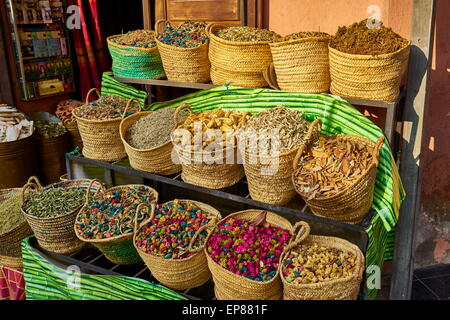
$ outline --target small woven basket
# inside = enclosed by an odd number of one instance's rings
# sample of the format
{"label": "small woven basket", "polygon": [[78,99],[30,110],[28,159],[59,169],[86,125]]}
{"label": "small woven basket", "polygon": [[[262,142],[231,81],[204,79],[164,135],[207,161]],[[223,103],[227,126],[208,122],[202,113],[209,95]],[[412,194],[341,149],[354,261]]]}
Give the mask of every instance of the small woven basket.
{"label": "small woven basket", "polygon": [[[133,245],[133,233],[128,233],[105,239],[85,239],[76,226],[78,223],[80,215],[90,201],[89,198],[89,191],[90,187],[89,186],[85,204],[77,216],[71,228],[74,228],[76,237],[84,243],[89,243],[96,247],[110,261],[116,264],[123,265],[135,264],[141,261],[141,260],[136,250]],[[123,185],[105,189],[102,185],[101,191],[103,194],[118,189],[125,187],[141,187],[144,185]],[[158,195],[157,191],[150,187],[144,186],[148,191],[149,193],[153,194],[155,198],[154,202],[157,203],[158,199]],[[95,178],[92,182],[98,181]],[[138,211],[136,210],[136,216]]]}
{"label": "small woven basket", "polygon": [[[191,254],[189,257],[182,259],[168,259],[144,252],[136,246],[136,236],[141,229],[146,225],[150,223],[153,218],[154,208],[152,208],[152,216],[138,226],[136,220],[135,233],[133,243],[138,253],[149,269],[154,277],[161,283],[166,286],[176,290],[184,290],[201,286],[209,280],[211,276],[206,259],[204,250],[204,245],[194,249],[192,247],[197,235],[205,229],[210,233],[213,227],[209,227],[209,224],[201,227],[192,238],[188,249]],[[212,216],[211,224],[222,218],[220,212],[211,206],[200,202],[189,200],[173,200],[181,202],[192,202],[203,210],[207,212]]]}
{"label": "small woven basket", "polygon": [[307,196],[302,194],[296,182],[296,177],[302,169],[301,163],[299,163],[300,158],[308,149],[310,142],[301,145],[294,160],[294,172],[292,176],[292,181],[296,190],[302,197],[314,214],[320,216],[335,220],[352,224],[358,224],[363,220],[372,206],[373,196],[380,150],[384,142],[384,136],[380,137],[376,143],[361,137],[350,135],[332,135],[324,137],[327,139],[332,139],[336,137],[341,137],[347,140],[373,147],[373,154],[372,161],[367,170],[363,173],[349,186],[344,189],[339,193],[328,197],[318,197],[308,200]]}
{"label": "small woven basket", "polygon": [[329,37],[324,36],[322,37],[311,37],[280,42],[274,42],[269,44],[273,60],[278,85],[281,90],[308,93],[321,93],[329,91],[330,84],[329,61],[329,53],[328,49]]}
{"label": "small woven basket", "polygon": [[[79,240],[76,236],[73,227],[76,217],[81,208],[81,206],[73,211],[59,216],[44,218],[34,216],[27,213],[24,208],[26,203],[25,194],[29,189],[35,192],[39,192],[47,189],[59,187],[64,188],[74,188],[78,187],[86,190],[92,180],[86,179],[69,180],[51,184],[44,188],[42,186],[37,178],[32,177],[22,190],[22,196],[23,202],[21,210],[27,221],[34,233],[40,246],[49,251],[62,254],[70,254],[77,251],[83,247],[84,243]],[[97,189],[99,185],[94,188]]]}
{"label": "small woven basket", "polygon": [[330,91],[335,95],[343,97],[354,97],[364,99],[387,101],[395,101],[399,94],[399,90],[402,78],[407,68],[410,49],[410,41],[404,47],[393,53],[378,55],[365,55],[351,54],[338,51],[330,46],[329,51],[330,64],[331,86]]}
{"label": "small woven basket", "polygon": [[[277,157],[258,155],[254,155],[246,152],[244,148],[239,148],[244,160],[244,168],[247,179],[250,196],[254,200],[276,205],[284,205],[296,196],[296,191],[292,182],[292,175],[294,171],[293,166],[293,162],[299,148],[299,146],[287,152],[281,153]],[[318,139],[321,129],[321,123],[320,119],[316,119],[311,124],[305,138],[308,141]],[[277,163],[277,168],[273,169],[274,163]]]}
{"label": "small woven basket", "polygon": [[[22,259],[21,244],[22,240],[33,233],[30,227],[26,221],[16,226],[10,230],[0,234],[0,265],[12,268],[22,268]],[[8,189],[0,189],[0,203],[12,197],[20,194],[22,190],[21,188],[10,188]]]}
{"label": "small woven basket", "polygon": [[[126,140],[126,135],[129,128],[139,119],[151,113],[151,111],[140,112],[123,119],[120,125],[120,135],[130,162],[131,167],[140,170],[153,173],[165,175],[170,175],[178,172],[182,169],[181,165],[173,162],[172,157],[173,145],[170,140],[165,143],[150,149],[138,149],[131,146],[129,144]],[[174,114],[176,126],[180,125],[177,114],[187,106],[183,105],[178,107]]]}
{"label": "small woven basket", "polygon": [[[242,276],[235,274],[216,263],[208,254],[205,247],[205,253],[215,286],[215,290],[216,298],[220,300],[279,300],[283,297],[282,285],[278,271],[271,280],[264,282],[252,280]],[[304,222],[299,222],[293,228],[289,221],[276,214],[268,211],[266,217],[268,223],[273,226],[280,227],[288,230],[293,235],[297,228],[303,227],[297,235],[301,238],[306,237],[309,232],[309,226]],[[260,214],[262,210],[251,209],[230,214],[219,222],[218,225],[224,223],[228,218],[232,218],[252,220]]]}
{"label": "small woven basket", "polygon": [[300,284],[290,283],[285,280],[282,272],[283,262],[287,259],[289,252],[300,244],[297,240],[290,244],[283,253],[284,258],[280,259],[279,272],[283,285],[283,296],[284,300],[356,300],[360,289],[360,285],[363,277],[364,265],[365,261],[364,256],[360,249],[355,245],[345,240],[339,238],[322,236],[311,235],[301,242],[305,245],[316,245],[331,248],[335,248],[351,252],[356,256],[356,266],[353,274],[344,278],[317,283],[309,284]]}
{"label": "small woven basket", "polygon": [[206,30],[210,39],[209,58],[211,62],[211,79],[214,84],[219,85],[224,85],[231,82],[233,86],[252,87],[266,87],[268,84],[264,78],[263,73],[268,67],[272,61],[272,56],[269,44],[271,42],[242,42],[225,40],[215,35],[215,31],[227,26],[215,24],[209,24]]}
{"label": "small woven basket", "polygon": [[[210,63],[208,57],[208,41],[196,47],[188,48],[182,48],[165,44],[156,39],[157,46],[160,54],[166,75],[168,80],[172,81],[196,83],[204,83],[210,81]],[[155,24],[155,30],[157,33],[160,24],[170,25],[170,22],[160,18]]]}
{"label": "small woven basket", "polygon": [[[120,160],[127,156],[124,146],[120,137],[119,127],[122,119],[126,117],[128,109],[133,101],[141,108],[138,98],[132,98],[128,100],[127,105],[121,118],[106,120],[90,120],[82,118],[77,115],[78,108],[73,110],[72,114],[76,118],[79,130],[83,143],[83,148],[82,153],[87,158],[102,161],[112,162]],[[86,106],[89,102],[89,97],[92,92],[96,92],[100,98],[100,94],[96,88],[92,88],[87,94],[86,99]]]}
{"label": "small woven basket", "polygon": [[73,148],[77,147],[81,150],[83,148],[83,144],[81,136],[78,127],[77,122],[69,122],[67,119],[63,121],[64,128],[65,127],[69,133],[71,140]]}

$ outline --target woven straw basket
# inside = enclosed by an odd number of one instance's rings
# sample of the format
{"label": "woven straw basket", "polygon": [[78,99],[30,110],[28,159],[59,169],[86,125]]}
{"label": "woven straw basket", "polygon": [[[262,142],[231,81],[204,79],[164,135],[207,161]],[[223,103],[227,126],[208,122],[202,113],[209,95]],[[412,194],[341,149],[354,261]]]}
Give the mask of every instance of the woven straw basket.
{"label": "woven straw basket", "polygon": [[[204,83],[210,81],[210,63],[208,57],[208,41],[196,47],[188,48],[181,48],[165,44],[156,39],[157,46],[160,54],[164,68],[168,80],[172,81],[196,83]],[[157,33],[160,24],[170,25],[170,22],[160,18],[155,24],[155,30]]]}
{"label": "woven straw basket", "polygon": [[[153,173],[165,175],[170,175],[181,171],[181,165],[172,162],[172,155],[173,145],[170,140],[165,143],[150,149],[138,149],[131,146],[129,144],[126,140],[126,135],[129,128],[139,119],[151,113],[150,111],[146,112],[140,112],[123,119],[120,125],[120,135],[130,162],[131,167],[140,170]],[[187,106],[183,105],[177,108],[174,115],[176,126],[180,125],[178,118],[178,113]]]}
{"label": "woven straw basket", "polygon": [[302,197],[306,203],[311,209],[314,214],[320,216],[335,220],[352,224],[358,224],[365,218],[372,205],[375,182],[379,157],[379,152],[384,142],[384,136],[380,137],[376,143],[361,137],[350,135],[332,135],[324,137],[327,139],[333,139],[336,137],[341,137],[347,140],[373,147],[373,159],[366,172],[362,173],[352,184],[341,191],[341,192],[330,197],[318,197],[308,200],[308,197],[303,195],[296,184],[295,178],[303,167],[299,163],[301,155],[307,151],[307,147],[310,143],[300,146],[293,165],[295,169],[292,179],[294,185],[297,191]]}
{"label": "woven straw basket", "polygon": [[[212,227],[210,228],[206,225],[200,228],[192,238],[188,249],[191,254],[189,257],[182,259],[168,259],[144,252],[136,246],[136,237],[139,232],[145,225],[150,224],[153,218],[154,208],[152,208],[152,216],[137,227],[137,220],[135,230],[137,230],[134,237],[133,243],[137,251],[151,272],[153,277],[157,279],[159,282],[168,287],[177,290],[184,290],[197,287],[202,285],[210,279],[211,274],[208,268],[206,257],[204,250],[204,245],[194,249],[192,247],[196,237],[199,233],[206,229],[208,232],[212,231]],[[173,200],[184,203],[189,202],[193,203],[211,215],[211,224],[222,218],[220,212],[214,208],[206,204],[200,202],[189,200]]]}
{"label": "woven straw basket", "polygon": [[[102,161],[112,162],[120,160],[127,156],[124,146],[120,137],[119,127],[122,119],[125,118],[127,111],[133,101],[135,101],[141,107],[137,98],[132,98],[128,100],[127,105],[121,118],[108,120],[89,120],[76,116],[77,109],[74,109],[72,113],[76,119],[81,137],[83,142],[83,148],[82,153],[87,158]],[[97,89],[93,88],[87,93],[86,100],[86,106],[89,102],[89,97],[91,93],[95,91],[100,98],[100,94]]]}
{"label": "woven straw basket", "polygon": [[330,91],[334,94],[343,97],[354,97],[364,99],[387,101],[395,101],[399,94],[400,83],[408,65],[408,59],[410,51],[410,41],[405,47],[393,53],[380,55],[362,55],[343,53],[329,46],[331,85]]}
{"label": "woven straw basket", "polygon": [[165,78],[165,74],[159,52],[157,47],[150,48],[134,47],[125,45],[121,45],[111,40],[124,35],[115,35],[107,38],[108,48],[112,58],[112,69],[115,77],[119,77],[143,79],[161,79]]}
{"label": "woven straw basket", "polygon": [[264,78],[263,73],[268,67],[272,61],[272,57],[269,45],[269,42],[241,42],[225,40],[215,35],[214,31],[226,27],[222,25],[210,24],[207,28],[207,32],[210,39],[209,58],[211,62],[211,79],[214,84],[219,85],[223,85],[232,82],[232,86],[253,87],[266,87],[268,84]]}
{"label": "woven straw basket", "polygon": [[[76,217],[81,207],[81,206],[73,211],[63,215],[45,218],[36,217],[27,213],[24,208],[26,202],[25,195],[26,191],[34,190],[34,192],[39,192],[51,188],[61,187],[62,188],[73,188],[80,187],[86,190],[92,180],[86,179],[69,180],[51,184],[44,188],[35,177],[32,177],[24,187],[22,193],[23,202],[21,210],[34,233],[41,247],[49,251],[62,254],[69,254],[77,251],[83,247],[84,243],[79,240],[76,236],[73,227]],[[34,179],[34,183],[30,181]]]}
{"label": "woven straw basket", "polygon": [[[205,248],[205,252],[210,270],[214,281],[216,298],[220,300],[280,300],[283,294],[282,289],[282,284],[278,272],[271,280],[264,282],[257,281],[235,274],[216,263],[207,253]],[[297,223],[294,228],[289,221],[276,214],[271,212],[267,212],[266,220],[270,225],[287,229],[292,235],[297,228],[303,226],[298,237],[303,238],[309,234],[309,226],[303,222]],[[229,218],[252,220],[260,214],[262,210],[250,209],[231,214],[219,221],[218,225],[222,224]]]}
{"label": "woven straw basket", "polygon": [[[13,268],[22,268],[22,259],[21,244],[22,240],[33,233],[30,227],[26,221],[16,226],[12,229],[1,234],[0,235],[0,265]],[[0,203],[12,197],[20,194],[22,190],[21,188],[10,188],[8,189],[0,189]]]}
{"label": "woven straw basket", "polygon": [[81,149],[83,148],[83,144],[81,136],[78,127],[77,122],[69,122],[68,120],[64,120],[63,123],[64,127],[66,128],[69,133],[73,147],[78,147]]}
{"label": "woven straw basket", "polygon": [[310,235],[300,244],[305,245],[315,245],[331,248],[335,248],[352,252],[356,257],[356,263],[355,272],[351,275],[347,277],[320,283],[308,284],[296,284],[287,282],[282,273],[282,267],[284,262],[287,258],[290,250],[298,246],[301,242],[295,241],[287,247],[283,255],[285,258],[280,259],[279,270],[280,275],[283,285],[283,296],[284,300],[356,300],[360,289],[360,285],[363,277],[364,265],[364,256],[360,249],[355,245],[345,240],[339,238],[322,236]]}
{"label": "woven straw basket", "polygon": [[[80,215],[90,201],[88,191],[86,198],[86,202],[82,209],[79,212],[72,226],[75,230],[76,237],[85,243],[89,243],[96,247],[100,251],[101,251],[108,260],[116,264],[123,265],[135,264],[141,261],[141,260],[132,243],[133,241],[133,233],[128,233],[104,239],[85,239],[76,226],[79,220]],[[144,185],[123,185],[105,189],[103,185],[100,192],[105,193],[125,187],[140,187]],[[150,187],[144,186],[149,191],[147,192],[154,194],[156,204],[158,200],[158,195],[157,191]],[[98,181],[94,179],[91,184]]]}
{"label": "woven straw basket", "polygon": [[330,85],[329,62],[329,53],[328,49],[329,37],[312,37],[280,42],[269,43],[278,84],[281,90],[308,93],[319,93],[328,92]]}
{"label": "woven straw basket", "polygon": [[[296,195],[296,191],[292,183],[292,175],[294,171],[293,166],[293,162],[298,150],[298,147],[287,152],[279,154],[277,157],[254,155],[247,152],[242,148],[239,149],[244,159],[244,168],[247,179],[250,195],[252,199],[275,205],[283,205],[290,201]],[[321,127],[321,123],[320,119],[316,119],[311,124],[305,138],[307,141],[314,140],[319,137]],[[273,171],[273,165],[278,162],[275,173]]]}

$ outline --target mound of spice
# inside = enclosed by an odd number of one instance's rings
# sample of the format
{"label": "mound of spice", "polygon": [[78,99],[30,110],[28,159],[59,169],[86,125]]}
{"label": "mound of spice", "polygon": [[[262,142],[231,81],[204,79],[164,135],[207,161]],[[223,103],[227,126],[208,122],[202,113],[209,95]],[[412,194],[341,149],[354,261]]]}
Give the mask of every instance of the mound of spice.
{"label": "mound of spice", "polygon": [[62,121],[66,121],[70,123],[72,123],[76,122],[76,120],[73,116],[72,111],[77,108],[81,106],[82,104],[81,102],[72,100],[66,100],[59,103],[58,104],[55,113],[58,118]]}
{"label": "mound of spice", "polygon": [[164,29],[163,33],[157,35],[157,39],[163,43],[169,45],[182,48],[190,48],[199,46],[209,40],[209,38],[205,32],[206,26],[206,21],[199,22],[195,21],[185,21],[179,25],[174,27],[167,25]]}
{"label": "mound of spice", "polygon": [[271,42],[276,40],[280,38],[280,35],[272,31],[266,29],[262,29],[246,26],[235,26],[233,27],[229,27],[222,29],[218,30],[216,33],[217,36],[223,39],[231,41],[244,42],[264,42],[268,41]]}
{"label": "mound of spice", "polygon": [[[110,95],[106,95],[108,96],[103,96],[98,100],[92,102],[87,105],[84,105],[78,108],[74,111],[78,117],[89,120],[108,120],[121,118],[125,110],[128,100],[124,98],[116,96]],[[136,112],[139,110],[136,103],[132,102],[132,105],[128,108],[126,116],[127,116]]]}
{"label": "mound of spice", "polygon": [[54,188],[45,189],[39,192],[30,195],[23,207],[25,212],[30,215],[41,218],[46,218],[59,216],[70,213],[82,206],[85,200],[86,195],[86,191],[81,188],[64,188],[56,187]]}
{"label": "mound of spice", "polygon": [[[193,202],[176,201],[157,206],[154,219],[146,226],[142,228],[136,238],[136,243],[139,248],[145,252],[169,259],[183,259],[189,257],[188,246],[193,236],[200,227],[209,223],[211,217],[208,212],[204,211]],[[193,245],[193,249],[204,244],[207,233],[206,230],[198,235]]]}
{"label": "mound of spice", "polygon": [[302,118],[303,113],[291,110],[283,106],[279,106],[275,108],[269,109],[252,116],[247,122],[244,128],[241,138],[245,138],[244,142],[248,153],[255,154],[265,151],[273,153],[277,152],[282,153],[289,151],[305,142],[306,134],[310,126],[310,122]]}
{"label": "mound of spice", "polygon": [[290,41],[291,40],[301,39],[315,37],[330,37],[330,35],[326,33],[322,32],[297,32],[274,40],[274,42]]}
{"label": "mound of spice", "polygon": [[408,41],[396,33],[390,28],[386,28],[380,20],[380,27],[371,29],[367,27],[368,20],[362,20],[361,22],[355,23],[348,27],[339,27],[335,36],[331,39],[330,44],[331,47],[345,53],[368,55],[377,55],[391,53],[405,47]]}
{"label": "mound of spice", "polygon": [[[134,186],[132,187],[123,187],[109,191],[104,194],[98,195],[83,208],[78,218],[75,226],[80,234],[87,239],[105,239],[133,232],[135,214],[137,207],[141,203],[156,203],[155,195],[148,190],[145,186]],[[142,221],[149,216],[142,212],[138,212],[138,222]]]}
{"label": "mound of spice", "polygon": [[373,155],[373,148],[354,141],[344,140],[342,137],[335,136],[331,137],[320,137],[318,141],[301,157],[299,162],[300,170],[295,178],[295,183],[297,187],[308,200],[315,198],[327,197],[332,196],[340,192],[348,186],[354,183],[358,177],[365,173],[372,162]]}
{"label": "mound of spice", "polygon": [[154,31],[148,30],[135,30],[114,38],[111,41],[121,45],[136,47],[147,48],[152,48],[156,46],[155,35]]}
{"label": "mound of spice", "polygon": [[44,138],[51,138],[60,136],[66,133],[67,132],[66,128],[61,124],[63,123],[47,120],[37,120],[33,122],[37,131],[38,135]]}
{"label": "mound of spice", "polygon": [[323,247],[316,245],[301,245],[292,251],[284,262],[282,268],[282,274],[287,282],[298,284],[307,284],[323,282],[344,278],[351,275],[355,272],[356,256],[351,252],[345,252],[339,249]]}
{"label": "mound of spice", "polygon": [[[139,149],[149,149],[161,145],[170,141],[170,134],[175,129],[176,125],[174,118],[175,108],[163,108],[152,112],[147,115],[142,117],[129,127],[126,134],[126,141],[133,147]],[[188,117],[188,113],[182,110],[179,115],[180,121],[183,121]]]}
{"label": "mound of spice", "polygon": [[208,254],[213,260],[224,268],[238,275],[257,281],[268,281],[276,275],[280,256],[285,246],[291,238],[291,236],[288,230],[268,225],[264,218],[257,226],[250,221],[244,219],[228,218],[226,221],[215,228],[214,232],[208,240],[207,245],[207,250]]}
{"label": "mound of spice", "polygon": [[12,196],[5,200],[0,202],[0,235],[11,230],[15,227],[21,224],[25,221],[24,217],[20,210],[21,204],[22,204],[21,195],[17,194]]}

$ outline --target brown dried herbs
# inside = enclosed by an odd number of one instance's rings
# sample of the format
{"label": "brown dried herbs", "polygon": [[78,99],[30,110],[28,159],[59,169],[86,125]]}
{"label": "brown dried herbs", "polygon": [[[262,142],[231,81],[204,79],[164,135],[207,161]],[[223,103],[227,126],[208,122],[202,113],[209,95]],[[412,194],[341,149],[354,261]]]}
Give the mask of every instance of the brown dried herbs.
{"label": "brown dried herbs", "polygon": [[324,37],[329,38],[330,36],[329,34],[322,32],[298,32],[283,37],[275,40],[275,42],[289,41],[292,40],[307,38],[316,37]]}
{"label": "brown dried herbs", "polygon": [[233,26],[235,27],[230,27],[218,30],[216,34],[220,38],[231,41],[244,42],[263,42],[267,41],[271,42],[276,40],[280,38],[281,36],[274,32],[266,29],[261,29],[252,27],[244,26]]}

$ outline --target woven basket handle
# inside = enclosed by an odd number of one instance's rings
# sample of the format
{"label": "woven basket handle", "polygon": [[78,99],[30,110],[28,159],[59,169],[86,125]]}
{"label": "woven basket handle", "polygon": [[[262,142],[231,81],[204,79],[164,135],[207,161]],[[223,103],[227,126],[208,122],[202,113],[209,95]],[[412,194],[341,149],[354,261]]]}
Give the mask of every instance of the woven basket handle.
{"label": "woven basket handle", "polygon": [[68,124],[69,123],[76,123],[76,119],[73,120],[75,121],[71,121],[67,118],[65,118],[62,122],[62,123],[64,126]]}
{"label": "woven basket handle", "polygon": [[[146,224],[150,222],[154,219],[155,215],[155,211],[156,205],[153,203],[150,204],[150,206],[146,203],[141,203],[137,206],[134,219],[134,235],[136,236],[137,233],[140,228],[141,227]],[[140,225],[139,226],[138,219],[138,214],[141,209],[145,207],[145,208],[149,208],[149,206],[151,211],[150,213],[150,217],[142,221]]]}
{"label": "woven basket handle", "polygon": [[30,177],[29,178],[27,182],[27,184],[29,183],[33,183],[37,185],[41,190],[43,187],[39,180],[36,176],[32,176]]}
{"label": "woven basket handle", "polygon": [[96,92],[98,96],[99,99],[101,96],[100,92],[95,88],[91,88],[88,92],[86,96],[86,100],[85,103],[86,105],[89,104],[89,99],[90,95],[92,92]]}
{"label": "woven basket handle", "polygon": [[[280,268],[281,266],[283,261],[287,253],[288,253],[302,242],[309,236],[310,232],[310,228],[309,224],[303,221],[302,221],[295,223],[293,230],[293,234],[295,234],[294,239],[289,242],[285,247],[282,252],[280,256],[279,263]],[[300,228],[301,228],[297,233],[296,230]]]}
{"label": "woven basket handle", "polygon": [[23,186],[21,196],[21,203],[23,204],[25,201],[25,195],[27,191],[29,191],[38,192],[42,190],[42,186],[32,182],[28,182],[30,183],[27,183]]}
{"label": "woven basket handle", "polygon": [[130,98],[128,101],[124,111],[122,115],[122,118],[125,118],[126,115],[129,107],[130,107],[132,102],[133,102],[137,103],[139,107],[139,111],[143,110],[142,109],[139,101],[137,98],[133,97],[134,98]]}
{"label": "woven basket handle", "polygon": [[268,68],[263,71],[263,75],[264,79],[269,85],[272,89],[279,90],[280,90],[279,86],[278,85],[275,71],[273,63],[271,63],[268,67]]}
{"label": "woven basket handle", "polygon": [[293,164],[293,169],[296,170],[299,161],[302,155],[307,147],[311,142],[311,138],[313,137],[314,129],[317,125],[318,129],[319,133],[320,133],[322,125],[322,120],[320,119],[315,119],[311,124],[306,135],[305,139],[305,143],[301,145],[300,146],[294,159]]}
{"label": "woven basket handle", "polygon": [[182,124],[183,123],[179,118],[179,113],[183,110],[185,109],[188,110],[190,115],[194,114],[193,113],[192,108],[189,106],[185,104],[178,106],[174,114],[174,120],[176,124],[176,127]]}
{"label": "woven basket handle", "polygon": [[159,34],[158,29],[161,23],[163,23],[166,25],[164,26],[169,25],[170,25],[170,22],[164,19],[160,19],[155,22],[154,30],[157,34],[158,32]]}
{"label": "woven basket handle", "polygon": [[191,239],[191,240],[187,249],[189,253],[196,253],[202,250],[206,245],[209,239],[213,232],[208,233],[208,234],[203,245],[198,247],[194,249],[193,246],[195,242],[195,241],[200,234],[202,232],[209,227],[214,228],[218,225],[214,222],[210,222],[217,219],[217,217],[213,217],[213,218],[208,224],[204,225],[199,228]]}
{"label": "woven basket handle", "polygon": [[379,137],[376,143],[375,147],[373,151],[373,158],[377,166],[378,166],[379,157],[380,153],[380,149],[381,149],[384,143],[386,137],[382,136],[380,137]]}
{"label": "woven basket handle", "polygon": [[100,180],[96,179],[92,179],[90,183],[89,184],[88,188],[86,190],[86,203],[87,205],[90,201],[89,194],[90,196],[91,189],[94,184],[94,183],[98,183],[100,187],[96,192],[95,194],[97,194],[101,189],[101,191],[104,195],[106,193],[106,189],[104,185]]}
{"label": "woven basket handle", "polygon": [[206,34],[210,37],[212,30],[218,28],[224,28],[228,27],[227,25],[215,23],[211,23],[207,25],[205,29]]}

